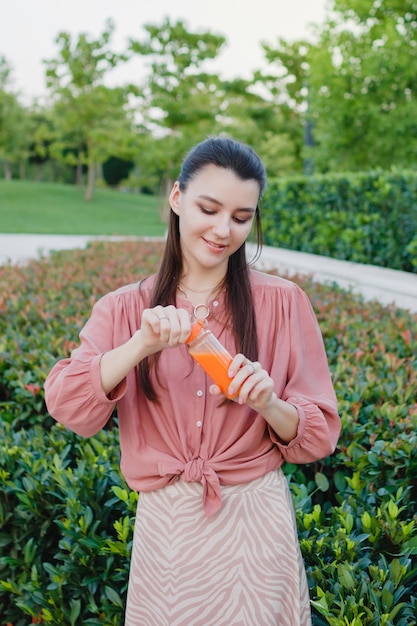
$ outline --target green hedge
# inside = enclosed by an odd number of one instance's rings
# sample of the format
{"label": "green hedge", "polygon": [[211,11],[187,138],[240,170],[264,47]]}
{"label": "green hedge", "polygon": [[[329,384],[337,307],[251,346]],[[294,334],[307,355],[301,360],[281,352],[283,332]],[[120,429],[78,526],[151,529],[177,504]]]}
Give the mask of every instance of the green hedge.
{"label": "green hedge", "polygon": [[128,492],[119,472],[118,438],[116,429],[103,431],[94,438],[83,440],[56,425],[46,431],[41,425],[15,431],[9,423],[0,421],[0,435],[3,445],[0,463],[1,500],[0,505],[0,543],[3,555],[0,560],[0,615],[4,621],[23,626],[28,624],[28,615],[45,623],[57,625],[100,624],[122,624],[125,596],[127,586],[133,519],[137,494]]}
{"label": "green hedge", "polygon": [[337,174],[272,180],[265,193],[263,208],[263,221],[266,244],[346,260],[413,272],[417,272],[417,174],[413,172],[381,173]]}
{"label": "green hedge", "polygon": [[[161,248],[155,243],[94,244],[86,250],[59,253],[27,267],[0,267],[0,495],[0,624],[27,626],[28,622],[58,625],[122,625],[127,585],[133,520],[138,495],[129,491],[120,475],[117,418],[114,414],[104,431],[85,441],[54,422],[46,412],[42,387],[49,368],[57,358],[68,355],[77,340],[77,334],[96,299],[106,291],[155,270]],[[323,332],[344,427],[336,453],[321,462],[304,466],[285,465],[294,501],[300,542],[306,565],[315,625],[378,626],[409,626],[417,623],[417,316],[404,311],[364,302],[345,291],[299,278],[312,300]]]}

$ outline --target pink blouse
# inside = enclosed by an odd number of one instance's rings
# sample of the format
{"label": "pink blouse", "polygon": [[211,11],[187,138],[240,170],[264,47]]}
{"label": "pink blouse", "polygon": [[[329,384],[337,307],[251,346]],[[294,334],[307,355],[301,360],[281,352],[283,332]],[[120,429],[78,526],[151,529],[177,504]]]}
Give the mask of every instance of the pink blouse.
{"label": "pink blouse", "polygon": [[[222,399],[207,392],[211,381],[191,357],[185,345],[164,350],[159,361],[158,380],[151,374],[160,399],[159,404],[148,401],[138,383],[137,368],[133,369],[108,398],[103,391],[100,380],[100,359],[104,353],[126,342],[140,326],[142,310],[148,306],[154,276],[139,283],[128,285],[106,295],[95,304],[90,318],[80,333],[80,346],[73,351],[70,358],[58,361],[49,374],[45,384],[45,397],[49,412],[55,419],[83,437],[92,436],[103,428],[117,403],[121,451],[121,470],[130,488],[139,491],[157,490],[180,478],[186,481],[200,481],[203,486],[203,504],[206,515],[214,514],[221,506],[220,484],[232,485],[253,480],[281,466],[283,462],[306,463],[320,459],[334,452],[340,432],[340,420],[321,333],[308,297],[295,283],[276,276],[251,270],[250,275],[255,306],[259,341],[259,361],[274,380],[277,396],[295,406],[299,415],[298,434],[290,443],[284,445],[262,417],[245,405],[230,402],[222,403]],[[224,295],[212,304],[209,326],[233,355],[236,351],[231,333],[223,329]],[[176,305],[192,312],[192,304],[179,298]]]}

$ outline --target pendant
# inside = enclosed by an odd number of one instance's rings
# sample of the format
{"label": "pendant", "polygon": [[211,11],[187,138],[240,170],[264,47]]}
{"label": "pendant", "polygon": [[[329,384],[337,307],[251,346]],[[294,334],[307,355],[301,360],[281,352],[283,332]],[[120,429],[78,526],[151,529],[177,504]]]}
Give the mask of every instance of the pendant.
{"label": "pendant", "polygon": [[199,304],[194,306],[194,317],[198,320],[203,320],[207,319],[210,313],[210,310],[208,305],[204,304]]}

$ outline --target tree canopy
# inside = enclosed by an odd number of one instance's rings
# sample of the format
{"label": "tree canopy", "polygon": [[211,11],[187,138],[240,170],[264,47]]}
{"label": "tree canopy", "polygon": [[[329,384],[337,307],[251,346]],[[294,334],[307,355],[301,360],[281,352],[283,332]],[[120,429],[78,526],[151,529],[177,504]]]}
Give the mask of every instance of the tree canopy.
{"label": "tree canopy", "polygon": [[59,49],[57,57],[46,61],[47,85],[52,96],[55,133],[51,147],[51,153],[56,157],[79,166],[86,165],[88,169],[88,179],[86,193],[86,200],[92,200],[96,167],[119,150],[121,145],[128,142],[126,135],[130,128],[131,120],[128,104],[128,97],[132,87],[107,87],[104,83],[105,76],[120,63],[127,60],[127,55],[114,53],[110,47],[114,24],[108,20],[105,30],[98,39],[91,39],[85,34],[79,35],[75,43],[68,32],[60,32],[56,40]]}
{"label": "tree canopy", "polygon": [[358,170],[374,168],[408,167],[415,157],[417,145],[417,106],[416,99],[417,77],[415,69],[417,62],[417,3],[408,1],[388,0],[383,3],[369,0],[336,0],[335,9],[325,25],[317,45],[310,50],[310,98],[317,146],[313,152],[315,160],[320,170]]}
{"label": "tree canopy", "polygon": [[[87,199],[92,197],[95,177],[101,165],[112,157],[134,163],[126,185],[133,188],[144,187],[156,193],[171,182],[186,151],[195,143],[211,134],[226,133],[253,145],[264,158],[270,177],[301,173],[407,167],[414,164],[417,138],[416,74],[414,70],[417,60],[417,3],[410,0],[334,0],[329,3],[326,18],[310,38],[292,42],[280,37],[275,41],[261,43],[267,66],[247,78],[222,79],[212,68],[212,61],[218,58],[226,43],[224,35],[206,30],[194,31],[182,20],[163,19],[160,24],[146,24],[141,34],[127,40],[125,51],[116,54],[111,43],[115,25],[109,20],[100,36],[95,38],[83,33],[75,37],[64,31],[56,37],[57,55],[45,62],[49,99],[45,106],[24,107],[10,86],[10,68],[5,59],[0,58],[0,157],[6,176],[10,176],[29,158],[39,163],[48,158],[64,163],[76,171],[79,181],[87,171]],[[117,87],[109,87],[107,78],[116,67],[139,56],[146,65],[145,80]]]}

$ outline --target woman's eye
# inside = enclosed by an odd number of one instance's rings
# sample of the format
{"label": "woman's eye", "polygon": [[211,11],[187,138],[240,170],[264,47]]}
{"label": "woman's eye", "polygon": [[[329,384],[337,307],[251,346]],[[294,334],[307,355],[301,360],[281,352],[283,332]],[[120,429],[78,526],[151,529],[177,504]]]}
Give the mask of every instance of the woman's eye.
{"label": "woman's eye", "polygon": [[[208,215],[215,215],[218,211],[210,209],[199,204],[199,208],[203,214]],[[237,216],[233,216],[232,218],[235,223],[240,224],[244,224],[248,222],[251,218],[252,217],[245,217],[241,218]]]}

